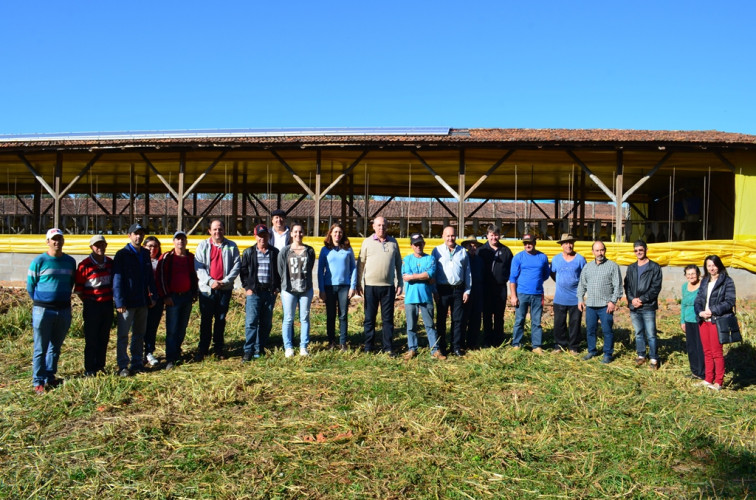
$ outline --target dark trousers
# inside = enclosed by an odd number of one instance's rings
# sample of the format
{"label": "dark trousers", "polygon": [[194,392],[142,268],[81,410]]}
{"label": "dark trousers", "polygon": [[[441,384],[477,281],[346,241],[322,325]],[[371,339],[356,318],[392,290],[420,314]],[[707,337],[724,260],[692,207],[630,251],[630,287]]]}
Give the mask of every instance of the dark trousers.
{"label": "dark trousers", "polygon": [[483,323],[484,337],[483,341],[485,346],[496,347],[500,346],[504,341],[504,332],[503,328],[504,322],[504,313],[506,308],[507,292],[507,285],[492,284],[487,286],[484,296],[483,311]]}
{"label": "dark trousers", "polygon": [[84,358],[84,362],[85,372],[91,372],[104,371],[106,360],[106,355],[110,332],[113,324],[114,314],[114,305],[112,300],[104,302],[100,302],[85,299],[83,302],[83,327],[85,339]]}
{"label": "dark trousers", "polygon": [[159,298],[153,307],[148,309],[147,320],[147,327],[144,338],[144,355],[150,354],[154,353],[156,344],[156,334],[163,315],[164,306],[164,302],[163,298]]}
{"label": "dark trousers", "polygon": [[580,334],[582,315],[577,305],[562,305],[553,303],[554,322],[554,326],[553,330],[556,347],[575,351],[579,351],[580,345]]}
{"label": "dark trousers", "polygon": [[209,294],[204,293],[200,293],[199,298],[201,320],[200,329],[199,352],[204,355],[208,353],[212,335],[212,340],[216,355],[221,355],[225,345],[224,338],[224,334],[226,322],[226,315],[228,311],[232,292],[232,290],[211,290]]}
{"label": "dark trousers", "polygon": [[364,288],[364,305],[365,317],[364,322],[365,350],[369,351],[373,350],[375,335],[375,323],[379,304],[381,309],[382,327],[382,348],[384,352],[390,352],[392,349],[394,310],[394,300],[396,293],[395,286],[366,286]]}
{"label": "dark trousers", "polygon": [[454,287],[447,285],[437,285],[438,298],[436,302],[437,306],[437,314],[436,318],[438,342],[439,346],[443,353],[447,353],[446,332],[446,324],[449,311],[451,311],[451,345],[453,351],[462,350],[464,312],[463,295],[464,291],[462,286]]}
{"label": "dark trousers", "polygon": [[327,336],[329,343],[335,343],[335,325],[337,313],[338,313],[340,332],[339,341],[341,345],[345,345],[347,340],[348,320],[348,311],[349,299],[348,297],[350,285],[333,285],[331,286],[325,286],[327,323]]}
{"label": "dark trousers", "polygon": [[479,347],[483,304],[483,298],[479,296],[475,296],[475,292],[473,292],[464,306],[465,318],[463,324],[463,330],[465,334],[463,337],[463,347],[466,349],[475,349]]}
{"label": "dark trousers", "polygon": [[698,323],[692,323],[686,322],[685,324],[686,346],[691,372],[696,376],[702,379],[705,377],[705,366],[703,348],[701,341],[700,333]]}

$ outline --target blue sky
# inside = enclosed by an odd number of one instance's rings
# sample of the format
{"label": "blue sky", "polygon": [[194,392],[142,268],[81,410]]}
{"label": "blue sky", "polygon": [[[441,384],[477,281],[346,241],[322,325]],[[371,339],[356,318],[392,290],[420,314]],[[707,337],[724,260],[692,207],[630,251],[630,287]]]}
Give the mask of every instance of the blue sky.
{"label": "blue sky", "polygon": [[756,134],[754,2],[540,2],[480,1],[474,2],[195,2],[191,1],[69,2],[2,2],[0,40],[0,134],[223,128],[406,126],[715,130]]}

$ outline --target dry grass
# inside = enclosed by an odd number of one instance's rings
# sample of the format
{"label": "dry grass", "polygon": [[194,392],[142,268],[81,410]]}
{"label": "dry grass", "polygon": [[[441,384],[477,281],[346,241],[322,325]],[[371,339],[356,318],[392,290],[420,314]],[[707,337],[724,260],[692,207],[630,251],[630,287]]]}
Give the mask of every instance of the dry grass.
{"label": "dry grass", "polygon": [[[748,329],[746,344],[727,348],[727,390],[718,393],[694,387],[685,377],[688,368],[674,303],[665,304],[660,315],[662,368],[657,372],[634,368],[634,350],[626,308],[617,315],[617,361],[610,365],[580,361],[566,354],[537,355],[503,348],[471,352],[464,359],[433,362],[426,351],[410,362],[352,351],[345,353],[326,350],[322,304],[315,304],[313,356],[285,360],[278,330],[270,341],[278,349],[269,356],[243,366],[237,358],[183,364],[169,373],[161,370],[122,380],[114,375],[83,379],[81,324],[74,325],[64,347],[60,369],[65,385],[40,397],[32,395],[30,380],[31,334],[23,302],[0,317],[0,497],[286,498],[290,497],[335,498],[628,497],[744,497],[756,490],[756,365],[753,306],[740,304],[741,323]],[[227,340],[234,353],[240,355],[244,309],[235,305],[229,317]],[[362,311],[356,306],[350,318],[350,342],[359,345]],[[198,322],[195,311],[184,349],[196,347]],[[549,339],[551,317],[543,321]],[[110,368],[115,368],[113,351],[109,353]],[[400,335],[395,345],[407,343]]]}

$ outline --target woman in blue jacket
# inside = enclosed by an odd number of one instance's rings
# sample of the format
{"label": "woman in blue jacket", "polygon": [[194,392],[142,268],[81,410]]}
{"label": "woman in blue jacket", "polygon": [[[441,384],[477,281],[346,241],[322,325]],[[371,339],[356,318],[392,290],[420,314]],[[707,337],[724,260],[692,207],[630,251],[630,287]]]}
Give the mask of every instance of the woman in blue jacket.
{"label": "woman in blue jacket", "polygon": [[318,282],[320,290],[319,294],[320,299],[326,303],[327,323],[327,335],[330,349],[335,348],[335,326],[337,307],[340,330],[339,344],[342,351],[346,350],[348,323],[348,309],[349,301],[354,295],[356,291],[356,260],[348,238],[345,234],[342,225],[336,222],[331,227],[324,241],[324,247],[320,250],[318,265]]}

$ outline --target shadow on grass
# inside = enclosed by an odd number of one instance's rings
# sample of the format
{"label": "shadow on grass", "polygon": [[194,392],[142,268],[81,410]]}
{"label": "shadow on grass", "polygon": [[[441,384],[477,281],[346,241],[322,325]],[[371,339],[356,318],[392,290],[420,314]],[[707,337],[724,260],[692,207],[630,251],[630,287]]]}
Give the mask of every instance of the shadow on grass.
{"label": "shadow on grass", "polygon": [[725,369],[732,374],[731,383],[727,389],[740,390],[756,384],[756,348],[750,343],[742,342],[729,348],[725,357]]}
{"label": "shadow on grass", "polygon": [[715,498],[746,498],[753,494],[756,489],[756,455],[748,450],[740,449],[715,442],[712,438],[706,435],[698,435],[689,441],[687,446],[691,460],[700,463],[702,475],[697,482],[701,485],[701,492],[704,497]]}

